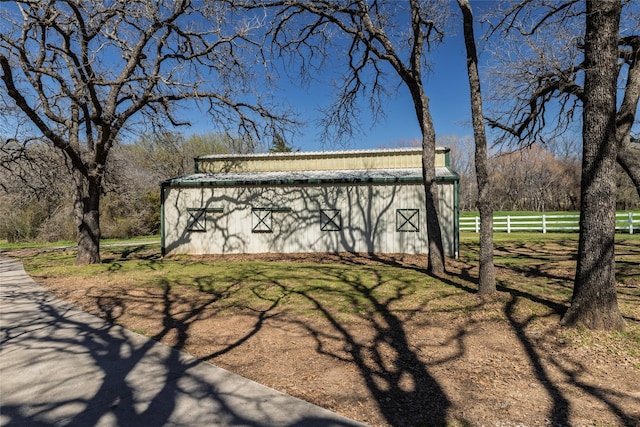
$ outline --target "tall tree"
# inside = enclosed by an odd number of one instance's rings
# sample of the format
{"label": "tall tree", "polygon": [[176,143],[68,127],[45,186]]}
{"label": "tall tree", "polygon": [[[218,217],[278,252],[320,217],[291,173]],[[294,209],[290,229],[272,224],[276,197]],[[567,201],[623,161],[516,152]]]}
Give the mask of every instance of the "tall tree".
{"label": "tall tree", "polygon": [[485,295],[494,293],[496,289],[495,280],[495,271],[493,259],[493,213],[491,189],[489,174],[487,151],[487,143],[482,103],[481,87],[478,69],[478,62],[473,25],[473,13],[468,0],[457,0],[463,16],[463,28],[467,60],[468,77],[470,88],[470,99],[475,142],[475,161],[478,190],[478,199],[477,203],[480,216],[480,242],[479,265],[479,295]]}
{"label": "tall tree", "polygon": [[565,325],[582,325],[597,329],[623,329],[624,322],[618,308],[615,275],[614,243],[615,237],[615,198],[616,186],[615,169],[617,150],[616,125],[616,94],[617,90],[619,25],[622,4],[620,0],[587,1],[586,25],[584,49],[585,53],[585,72],[583,118],[583,153],[582,168],[580,233],[577,268],[571,306],[562,321]]}
{"label": "tall tree", "polygon": [[[186,124],[176,112],[176,105],[189,101],[202,104],[215,118],[217,125],[228,131],[258,135],[276,127],[279,117],[252,92],[252,83],[256,81],[250,72],[256,56],[248,37],[258,24],[250,20],[239,20],[231,7],[221,2],[150,0],[120,1],[24,0],[4,4],[0,24],[0,78],[5,89],[0,95],[5,103],[17,106],[44,138],[66,156],[71,167],[75,197],[74,210],[78,243],[77,264],[99,263],[100,221],[99,209],[104,177],[110,151],[122,133],[140,126],[175,126]],[[246,99],[258,99],[251,105]]]}
{"label": "tall tree", "polygon": [[[585,90],[583,83],[585,71],[584,28],[587,1],[577,0],[529,0],[518,2],[503,2],[504,7],[494,13],[492,35],[497,44],[494,50],[496,58],[501,59],[501,64],[495,67],[496,94],[503,108],[495,112],[489,122],[492,127],[502,130],[505,136],[527,144],[547,140],[552,136],[565,132],[579,115],[578,106],[584,104]],[[618,106],[616,121],[616,138],[618,146],[617,162],[629,176],[640,196],[640,146],[638,137],[637,118],[640,92],[640,7],[637,2],[626,1],[622,3],[623,11],[617,44],[619,65],[617,76],[624,95]],[[501,32],[504,37],[495,37]]]}
{"label": "tall tree", "polygon": [[[297,55],[294,63],[302,72],[302,80],[314,79],[314,71],[325,72],[329,66],[336,69],[346,65],[346,72],[336,80],[338,94],[336,102],[329,108],[325,123],[341,132],[350,133],[358,119],[356,102],[361,96],[368,94],[374,117],[383,114],[382,98],[389,90],[389,77],[398,81],[409,90],[422,136],[422,171],[425,185],[427,230],[429,245],[428,269],[436,274],[445,271],[445,263],[439,217],[435,165],[436,135],[425,88],[426,70],[429,46],[442,38],[443,15],[447,12],[446,2],[411,0],[405,3],[394,0],[367,1],[361,0],[246,0],[245,5],[251,8],[269,8],[273,9],[274,23],[270,35],[279,53]],[[345,53],[336,56],[336,51]],[[347,64],[339,63],[343,58]]]}
{"label": "tall tree", "polygon": [[[638,2],[623,2],[619,0],[567,0],[560,2],[552,0],[534,0],[515,3],[505,1],[508,11],[503,14],[495,28],[517,36],[518,48],[515,52],[527,52],[527,56],[500,80],[516,102],[502,118],[493,121],[492,125],[529,143],[545,139],[548,123],[555,122],[555,130],[566,130],[582,107],[582,126],[583,150],[581,188],[581,227],[577,267],[571,307],[562,320],[565,325],[581,324],[591,328],[606,329],[621,329],[624,325],[617,303],[614,251],[615,217],[615,161],[632,166],[625,168],[635,182],[634,174],[640,170],[632,167],[638,164],[631,143],[640,90],[637,33],[640,21]],[[624,96],[622,102],[617,104],[618,82],[623,83]]]}
{"label": "tall tree", "polygon": [[273,139],[268,151],[271,153],[278,153],[293,152],[292,148],[286,141],[282,135],[276,134]]}

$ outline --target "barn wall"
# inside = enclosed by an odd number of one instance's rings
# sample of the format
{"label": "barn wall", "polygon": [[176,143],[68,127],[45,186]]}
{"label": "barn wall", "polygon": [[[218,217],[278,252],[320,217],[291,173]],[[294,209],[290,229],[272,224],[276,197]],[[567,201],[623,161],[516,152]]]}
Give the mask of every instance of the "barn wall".
{"label": "barn wall", "polygon": [[[397,150],[344,151],[311,153],[307,152],[250,154],[246,155],[217,155],[203,156],[196,159],[198,173],[240,172],[289,171],[324,170],[355,170],[418,168],[422,167],[421,149],[399,149]],[[448,155],[449,149],[439,148],[435,156],[435,167],[449,166]]]}
{"label": "barn wall", "polygon": [[[196,254],[253,253],[276,252],[288,253],[307,252],[427,253],[424,187],[420,184],[362,184],[322,186],[215,187],[205,186],[195,188],[175,186],[164,188],[163,218],[163,245],[167,254],[183,253]],[[455,250],[454,197],[454,184],[442,181],[439,185],[441,219],[445,253],[453,257]],[[399,226],[405,231],[396,231]]]}

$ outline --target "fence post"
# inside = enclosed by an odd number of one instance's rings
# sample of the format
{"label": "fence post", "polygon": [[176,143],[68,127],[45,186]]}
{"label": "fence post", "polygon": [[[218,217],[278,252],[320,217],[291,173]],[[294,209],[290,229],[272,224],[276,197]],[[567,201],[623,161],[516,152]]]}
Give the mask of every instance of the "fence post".
{"label": "fence post", "polygon": [[543,213],[542,218],[542,224],[543,234],[546,234],[546,217]]}
{"label": "fence post", "polygon": [[477,216],[475,216],[475,232],[478,233],[479,233],[479,217]]}
{"label": "fence post", "polygon": [[629,234],[633,234],[634,230],[633,223],[633,216],[632,212],[629,212],[628,216],[629,222]]}
{"label": "fence post", "polygon": [[507,233],[510,233],[511,232],[510,215],[507,215]]}

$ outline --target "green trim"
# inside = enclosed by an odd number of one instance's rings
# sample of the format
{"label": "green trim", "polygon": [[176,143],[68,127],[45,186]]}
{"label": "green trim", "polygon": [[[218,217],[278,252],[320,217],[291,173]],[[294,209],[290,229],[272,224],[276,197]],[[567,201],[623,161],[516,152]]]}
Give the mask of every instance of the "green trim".
{"label": "green trim", "polygon": [[206,212],[202,209],[187,209],[189,216],[187,220],[187,224],[186,231],[191,233],[192,232],[198,233],[207,231],[206,222]]}
{"label": "green trim", "polygon": [[165,239],[165,211],[164,207],[165,197],[165,186],[162,182],[160,190],[161,194],[160,205],[160,219],[161,249],[161,255],[163,258],[166,254]]}
{"label": "green trim", "polygon": [[325,232],[331,232],[342,231],[342,218],[340,209],[326,208],[327,209],[319,208],[320,216],[320,231]]}
{"label": "green trim", "polygon": [[222,208],[187,208],[187,211],[203,211],[206,213],[220,213],[224,212],[224,209]]}
{"label": "green trim", "polygon": [[252,208],[252,226],[251,233],[273,233],[273,211],[268,208]]}
{"label": "green trim", "polygon": [[[445,177],[442,177],[442,179],[449,181],[459,181],[460,179],[460,175],[454,170],[449,166],[447,166],[448,172],[449,170],[449,175]],[[438,177],[436,177],[436,180],[438,180]]]}
{"label": "green trim", "polygon": [[[190,188],[211,187],[257,186],[263,186],[267,185],[278,186],[282,186],[324,184],[392,184],[396,183],[401,184],[423,184],[423,177],[384,177],[380,178],[354,178],[332,179],[264,179],[230,180],[196,180],[192,181],[174,180],[163,181],[163,185],[174,187],[186,187]],[[457,182],[460,178],[455,172],[450,175],[436,177],[436,182]]]}
{"label": "green trim", "polygon": [[455,181],[454,184],[454,255],[455,259],[459,259],[460,241],[460,230],[459,215],[460,217],[459,208],[459,181]]}
{"label": "green trim", "polygon": [[396,210],[396,232],[420,232],[420,209],[409,208],[400,208]]}
{"label": "green trim", "polygon": [[292,211],[292,209],[288,207],[267,207],[265,208],[252,208],[252,211],[262,211],[281,212],[288,212]]}

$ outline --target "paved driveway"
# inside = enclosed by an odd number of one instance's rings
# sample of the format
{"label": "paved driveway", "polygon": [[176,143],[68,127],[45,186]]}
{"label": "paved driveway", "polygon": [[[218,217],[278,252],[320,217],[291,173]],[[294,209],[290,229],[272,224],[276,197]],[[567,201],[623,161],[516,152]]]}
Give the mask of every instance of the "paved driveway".
{"label": "paved driveway", "polygon": [[51,426],[325,426],[345,427],[362,425],[319,407],[281,393],[199,360],[74,308],[55,298],[26,275],[19,261],[0,256],[0,425]]}

